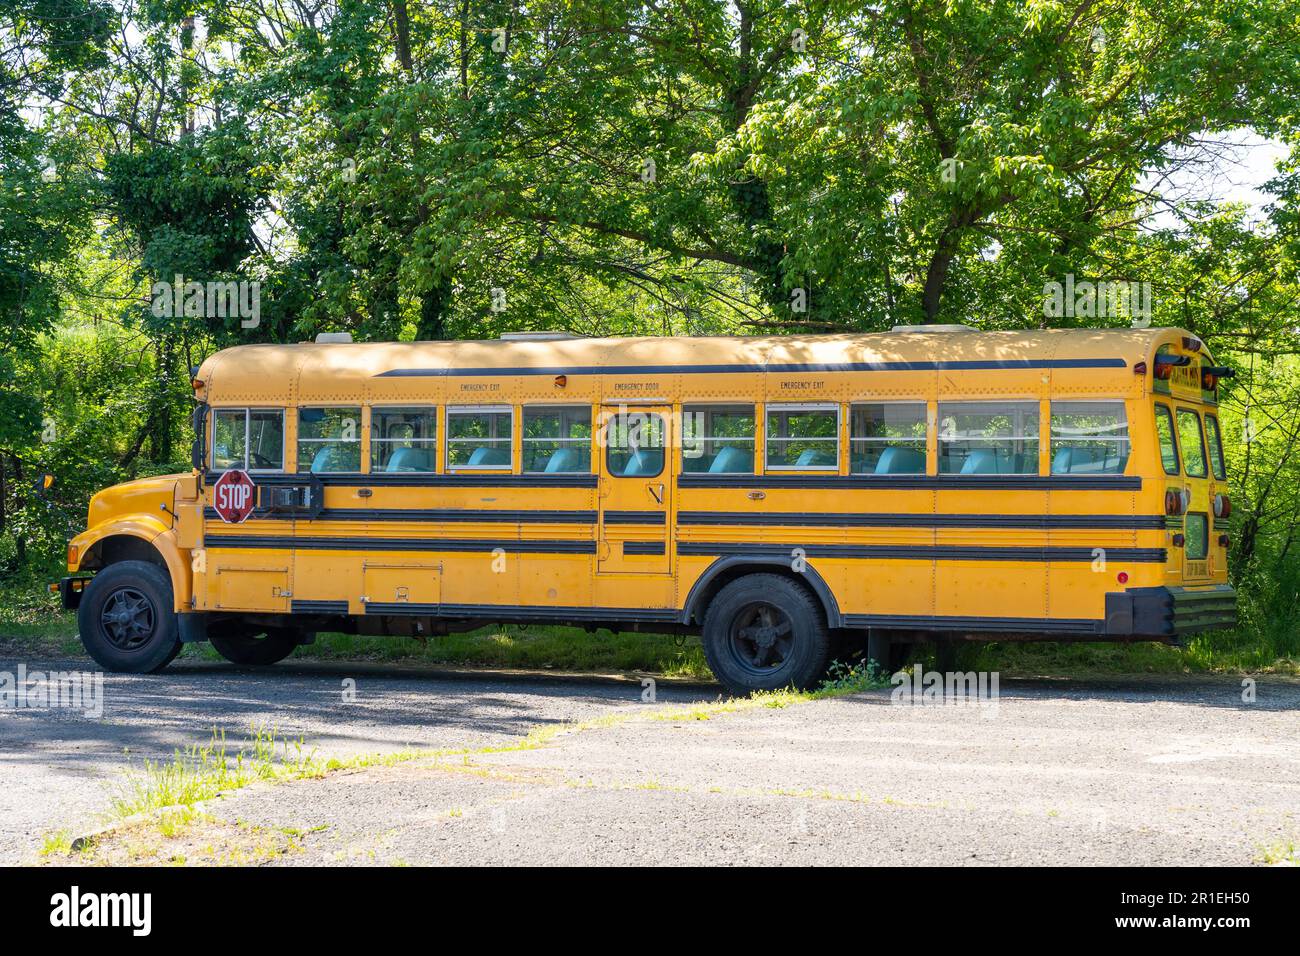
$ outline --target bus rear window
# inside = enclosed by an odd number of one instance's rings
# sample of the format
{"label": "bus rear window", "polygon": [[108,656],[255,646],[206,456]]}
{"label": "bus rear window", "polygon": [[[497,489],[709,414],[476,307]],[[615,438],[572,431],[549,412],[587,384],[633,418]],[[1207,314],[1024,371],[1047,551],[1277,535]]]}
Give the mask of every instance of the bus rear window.
{"label": "bus rear window", "polygon": [[1184,408],[1179,408],[1177,414],[1179,444],[1182,449],[1182,459],[1185,472],[1189,477],[1204,478],[1207,473],[1205,448],[1201,430],[1199,415],[1194,411]]}
{"label": "bus rear window", "polygon": [[1219,422],[1216,416],[1206,414],[1205,423],[1208,440],[1210,459],[1213,475],[1220,480],[1226,480],[1226,469],[1223,451]]}
{"label": "bus rear window", "polygon": [[1172,416],[1168,407],[1158,403],[1155,407],[1155,421],[1162,463],[1165,473],[1169,475],[1178,475],[1180,470],[1177,447],[1175,442]]}

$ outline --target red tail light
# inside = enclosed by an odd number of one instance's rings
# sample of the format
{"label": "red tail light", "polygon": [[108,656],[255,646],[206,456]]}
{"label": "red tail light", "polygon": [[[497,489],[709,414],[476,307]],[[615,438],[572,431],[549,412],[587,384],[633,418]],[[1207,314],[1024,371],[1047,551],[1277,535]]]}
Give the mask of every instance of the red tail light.
{"label": "red tail light", "polygon": [[1216,494],[1213,501],[1213,512],[1216,518],[1227,518],[1230,516],[1232,509],[1230,498],[1226,495],[1222,494]]}
{"label": "red tail light", "polygon": [[1167,489],[1165,497],[1165,511],[1168,516],[1178,516],[1183,514],[1185,510],[1185,499],[1183,493],[1180,489]]}

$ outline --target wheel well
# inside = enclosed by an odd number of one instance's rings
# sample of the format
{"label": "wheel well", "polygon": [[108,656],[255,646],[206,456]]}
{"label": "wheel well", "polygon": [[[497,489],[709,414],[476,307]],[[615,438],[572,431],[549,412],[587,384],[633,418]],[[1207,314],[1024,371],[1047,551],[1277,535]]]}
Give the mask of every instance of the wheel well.
{"label": "wheel well", "polygon": [[786,561],[770,563],[745,561],[722,565],[711,575],[706,571],[705,578],[692,589],[692,594],[688,596],[688,622],[702,624],[707,608],[720,591],[728,584],[740,578],[754,574],[771,574],[786,578],[805,590],[822,609],[828,626],[833,628],[839,626],[839,615],[838,606],[824,581],[810,567],[803,573],[794,571]]}
{"label": "wheel well", "polygon": [[161,553],[149,542],[133,535],[111,535],[98,541],[91,547],[82,564],[83,569],[98,570],[118,562],[132,560],[146,561],[159,567],[169,574],[167,565]]}

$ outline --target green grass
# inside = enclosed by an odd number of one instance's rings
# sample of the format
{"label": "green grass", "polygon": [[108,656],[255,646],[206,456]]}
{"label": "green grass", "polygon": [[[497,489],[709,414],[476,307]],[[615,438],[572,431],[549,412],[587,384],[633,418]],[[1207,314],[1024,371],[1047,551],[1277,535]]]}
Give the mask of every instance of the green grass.
{"label": "green grass", "polygon": [[299,658],[331,660],[411,661],[449,665],[619,673],[645,671],[669,677],[705,679],[711,678],[698,637],[679,638],[660,634],[588,632],[575,628],[536,625],[527,627],[492,627],[420,642],[410,638],[370,637],[340,634],[320,634],[315,644],[300,647],[295,653]]}
{"label": "green grass", "polygon": [[278,737],[274,730],[259,726],[251,729],[249,739],[233,753],[229,751],[224,732],[214,730],[211,741],[205,745],[196,745],[175,753],[170,761],[144,761],[140,767],[129,768],[110,798],[111,812],[118,818],[173,807],[187,807],[212,798],[224,791],[242,788],[256,782],[318,775],[325,772],[325,764],[310,753],[304,752],[302,740],[288,740]]}

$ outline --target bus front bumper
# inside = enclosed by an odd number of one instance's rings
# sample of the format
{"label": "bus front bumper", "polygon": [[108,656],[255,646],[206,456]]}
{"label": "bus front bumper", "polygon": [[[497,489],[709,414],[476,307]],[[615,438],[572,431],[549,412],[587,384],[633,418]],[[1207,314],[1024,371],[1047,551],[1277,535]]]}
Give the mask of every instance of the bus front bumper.
{"label": "bus front bumper", "polygon": [[1137,588],[1124,592],[1106,594],[1106,635],[1143,637],[1174,638],[1203,631],[1231,628],[1237,624],[1235,591],[1230,585],[1223,584],[1195,587],[1171,587]]}
{"label": "bus front bumper", "polygon": [[74,577],[65,577],[60,580],[57,585],[51,585],[49,590],[54,591],[56,587],[61,599],[62,606],[68,610],[75,610],[79,607],[83,591],[90,579],[83,575]]}

